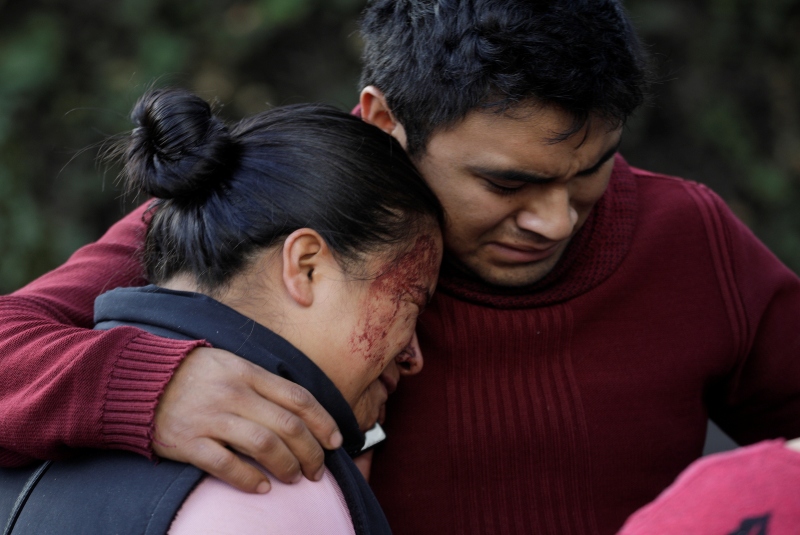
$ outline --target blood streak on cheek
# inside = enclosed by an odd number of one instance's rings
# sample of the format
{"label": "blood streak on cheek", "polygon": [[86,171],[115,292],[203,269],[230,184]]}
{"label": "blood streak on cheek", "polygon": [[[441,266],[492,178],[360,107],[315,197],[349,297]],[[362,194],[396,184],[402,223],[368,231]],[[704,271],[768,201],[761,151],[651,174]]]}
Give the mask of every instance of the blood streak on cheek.
{"label": "blood streak on cheek", "polygon": [[410,295],[419,299],[424,299],[431,281],[437,276],[439,264],[437,244],[431,236],[424,235],[417,239],[413,248],[382,267],[381,273],[370,285],[368,292],[367,305],[358,327],[349,340],[352,353],[363,355],[366,361],[382,366],[393,341],[388,339],[389,330],[398,319],[405,296]]}

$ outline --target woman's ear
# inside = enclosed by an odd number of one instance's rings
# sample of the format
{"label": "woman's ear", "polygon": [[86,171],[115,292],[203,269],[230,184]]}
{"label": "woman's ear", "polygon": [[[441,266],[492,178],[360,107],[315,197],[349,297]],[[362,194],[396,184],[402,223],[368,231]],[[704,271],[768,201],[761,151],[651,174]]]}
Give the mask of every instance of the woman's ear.
{"label": "woman's ear", "polygon": [[360,98],[361,117],[366,122],[379,128],[397,139],[404,148],[406,147],[406,134],[403,126],[397,120],[388,105],[385,96],[380,89],[371,85],[366,87],[361,91]]}
{"label": "woman's ear", "polygon": [[307,307],[314,302],[314,291],[320,278],[321,268],[326,269],[333,257],[324,239],[314,230],[307,228],[303,228],[295,231],[285,239],[282,252],[283,268],[282,276],[284,284],[289,294],[299,305]]}

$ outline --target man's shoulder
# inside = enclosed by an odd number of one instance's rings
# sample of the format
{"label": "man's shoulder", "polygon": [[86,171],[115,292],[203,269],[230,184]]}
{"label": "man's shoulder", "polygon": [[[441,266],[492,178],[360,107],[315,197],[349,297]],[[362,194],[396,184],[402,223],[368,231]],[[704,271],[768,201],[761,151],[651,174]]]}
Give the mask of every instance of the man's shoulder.
{"label": "man's shoulder", "polygon": [[681,192],[698,191],[710,191],[707,187],[699,183],[685,178],[652,171],[632,166],[629,167],[630,171],[636,180],[638,187],[647,190],[656,190]]}
{"label": "man's shoulder", "polygon": [[685,218],[689,210],[698,214],[727,212],[724,201],[712,190],[707,186],[698,182],[680,177],[651,171],[631,166],[630,171],[636,181],[637,189],[640,193],[639,197],[640,209],[641,214],[680,214]]}

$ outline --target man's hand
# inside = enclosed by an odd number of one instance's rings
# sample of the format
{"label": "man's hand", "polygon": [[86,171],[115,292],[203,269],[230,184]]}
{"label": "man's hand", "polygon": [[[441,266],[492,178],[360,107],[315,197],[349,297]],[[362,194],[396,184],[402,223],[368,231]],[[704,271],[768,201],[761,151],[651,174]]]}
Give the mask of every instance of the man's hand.
{"label": "man's hand", "polygon": [[192,464],[244,491],[264,493],[270,489],[270,483],[259,470],[243,461],[226,446],[251,457],[285,483],[297,481],[304,475],[311,480],[321,479],[324,468],[324,448],[333,449],[342,445],[342,437],[334,420],[307,390],[224,350],[209,348],[197,348],[191,352],[179,366],[163,393],[155,412],[153,450],[161,457]]}

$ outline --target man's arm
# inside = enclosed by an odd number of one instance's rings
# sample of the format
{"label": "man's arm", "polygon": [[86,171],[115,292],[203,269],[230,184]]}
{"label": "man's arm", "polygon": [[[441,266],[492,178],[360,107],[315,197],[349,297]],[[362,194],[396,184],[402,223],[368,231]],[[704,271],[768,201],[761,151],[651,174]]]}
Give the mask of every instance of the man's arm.
{"label": "man's arm", "polygon": [[0,297],[0,465],[17,466],[36,459],[61,457],[73,448],[124,448],[150,457],[154,454],[194,464],[245,491],[265,490],[269,487],[260,471],[238,460],[225,446],[231,446],[259,461],[281,480],[292,481],[302,472],[312,478],[322,471],[323,453],[315,437],[326,447],[337,447],[342,440],[334,421],[305,390],[227,352],[210,348],[202,341],[179,341],[164,339],[128,326],[101,332],[92,330],[94,298],[115,287],[146,284],[138,256],[145,233],[144,205],[116,224],[98,241],[79,250],[64,265],[10,295]]}
{"label": "man's arm", "polygon": [[730,211],[718,197],[705,190],[713,209],[709,213],[709,228],[722,245],[716,258],[721,285],[721,293],[726,300],[737,356],[724,380],[710,387],[710,416],[724,431],[742,445],[770,438],[794,438],[800,436],[800,279],[780,262]]}

